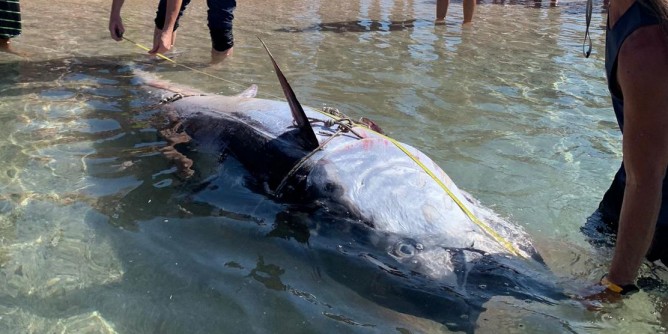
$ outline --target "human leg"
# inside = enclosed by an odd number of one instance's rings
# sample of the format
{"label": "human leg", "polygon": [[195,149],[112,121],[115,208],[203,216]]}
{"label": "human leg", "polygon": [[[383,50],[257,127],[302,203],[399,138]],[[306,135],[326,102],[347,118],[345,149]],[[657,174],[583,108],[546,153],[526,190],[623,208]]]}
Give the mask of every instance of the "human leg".
{"label": "human leg", "polygon": [[10,39],[20,35],[21,31],[21,23],[20,8],[18,0],[0,0],[0,50],[5,51],[11,51],[10,44]]}
{"label": "human leg", "polygon": [[463,9],[464,19],[463,24],[467,24],[472,22],[473,17],[475,10],[476,4],[476,0],[463,0]]}
{"label": "human leg", "polygon": [[10,39],[8,38],[0,38],[0,51],[8,51],[10,47]]}
{"label": "human leg", "polygon": [[[157,50],[156,46],[159,46],[160,44],[167,15],[167,0],[160,0],[156,14],[155,22],[154,37],[154,50]],[[187,6],[191,0],[182,0],[181,4],[174,26],[173,30],[165,42],[165,47],[170,48],[174,45],[176,36],[176,31],[179,25],[180,18],[182,17]]]}
{"label": "human leg", "polygon": [[18,0],[0,0],[0,52],[6,52],[15,54],[21,56],[26,56],[28,55],[15,50],[11,45],[11,39],[20,35],[22,27],[21,24],[20,5]]}
{"label": "human leg", "polygon": [[[160,0],[156,13],[156,17],[154,21],[156,29],[162,30],[164,26],[166,17],[167,4],[167,0]],[[176,22],[174,26],[174,32],[178,28],[180,19],[182,17],[187,6],[191,0],[182,0],[180,11],[179,11]]]}
{"label": "human leg", "polygon": [[211,54],[212,58],[211,64],[215,64],[219,63],[232,54],[234,45],[233,30],[234,11],[236,7],[236,0],[207,0],[208,10],[208,23],[212,44]]}
{"label": "human leg", "polygon": [[447,13],[448,8],[449,4],[449,0],[437,0],[436,3],[436,20],[438,21],[442,21],[444,20]]}

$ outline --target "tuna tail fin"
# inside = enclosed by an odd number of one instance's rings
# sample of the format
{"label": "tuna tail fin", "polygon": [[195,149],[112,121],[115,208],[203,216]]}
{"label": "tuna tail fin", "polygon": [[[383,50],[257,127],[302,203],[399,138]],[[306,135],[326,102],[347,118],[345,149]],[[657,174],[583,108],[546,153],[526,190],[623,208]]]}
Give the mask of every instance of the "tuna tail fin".
{"label": "tuna tail fin", "polygon": [[295,94],[266,45],[262,40],[258,37],[263,46],[270,58],[280,83],[291,110],[292,115],[300,132],[300,136],[304,141],[305,149],[312,150],[316,149],[319,145],[317,138],[303,109],[301,105],[297,99]]}

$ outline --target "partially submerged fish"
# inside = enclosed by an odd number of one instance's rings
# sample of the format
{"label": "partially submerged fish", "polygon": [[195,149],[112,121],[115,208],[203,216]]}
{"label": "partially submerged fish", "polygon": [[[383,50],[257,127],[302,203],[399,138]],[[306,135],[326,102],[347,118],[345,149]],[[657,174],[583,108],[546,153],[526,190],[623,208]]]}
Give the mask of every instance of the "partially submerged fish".
{"label": "partially submerged fish", "polygon": [[[330,275],[370,298],[402,312],[431,318],[457,330],[472,331],[483,303],[493,295],[501,294],[548,302],[563,297],[550,281],[551,277],[523,230],[504,220],[459,189],[437,164],[417,149],[383,135],[377,125],[368,120],[356,121],[332,109],[319,110],[302,106],[271,55],[271,59],[288,102],[255,98],[257,87],[253,86],[237,96],[214,95],[160,81],[144,72],[136,71],[142,84],[159,89],[158,94],[172,93],[160,106],[169,119],[170,125],[161,132],[169,144],[164,150],[165,154],[176,161],[186,177],[192,174],[193,160],[175,148],[176,144],[187,143],[201,152],[230,155],[237,159],[253,177],[254,188],[277,201],[312,205],[325,211],[335,220],[352,225],[347,233],[354,233],[359,243],[342,250],[323,242],[320,254],[331,266]],[[394,290],[394,298],[376,298],[365,282],[354,279],[361,273],[376,275],[383,272],[383,281]],[[343,272],[345,267],[355,268],[356,274]],[[367,253],[368,247],[379,249],[380,253]]]}

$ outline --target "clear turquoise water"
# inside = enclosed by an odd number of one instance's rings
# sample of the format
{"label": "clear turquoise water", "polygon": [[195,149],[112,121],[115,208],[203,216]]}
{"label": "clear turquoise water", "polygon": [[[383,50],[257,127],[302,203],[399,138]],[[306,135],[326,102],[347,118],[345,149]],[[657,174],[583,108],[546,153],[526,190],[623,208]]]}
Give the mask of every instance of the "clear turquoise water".
{"label": "clear turquoise water", "polygon": [[[429,320],[400,314],[370,301],[329,277],[308,247],[293,236],[270,237],[282,206],[244,188],[238,165],[225,165],[222,172],[214,159],[201,157],[207,171],[220,174],[214,190],[175,177],[173,166],[156,151],[163,144],[151,122],[150,103],[130,81],[125,63],[149,61],[130,42],[113,43],[106,30],[109,4],[105,1],[61,1],[57,7],[44,0],[24,2],[24,34],[15,41],[16,48],[31,54],[28,60],[0,53],[0,159],[5,162],[0,170],[0,333],[149,333],[445,332],[447,328]],[[192,3],[179,32],[174,60],[226,79],[220,80],[164,63],[153,64],[159,76],[206,91],[232,95],[250,84],[259,84],[262,98],[282,95],[257,36],[266,40],[304,105],[333,106],[351,115],[370,117],[394,138],[417,147],[437,161],[459,186],[528,231],[554,274],[573,290],[586,285],[604,274],[610,250],[592,247],[579,230],[600,199],[621,159],[621,140],[608,99],[603,69],[603,4],[595,3],[592,59],[583,59],[584,2],[562,2],[556,7],[523,3],[480,3],[473,27],[461,28],[461,2],[452,3],[445,26],[433,26],[434,3],[430,1],[252,1],[240,2],[235,23],[236,54],[219,69],[206,68],[210,48],[203,1]],[[513,333],[614,332],[652,333],[665,331],[665,297],[657,292],[644,292],[600,312],[588,312],[574,302],[542,306],[502,297],[489,301],[477,322],[479,332]],[[127,2],[124,12],[126,36],[144,45],[150,44],[154,2]]]}

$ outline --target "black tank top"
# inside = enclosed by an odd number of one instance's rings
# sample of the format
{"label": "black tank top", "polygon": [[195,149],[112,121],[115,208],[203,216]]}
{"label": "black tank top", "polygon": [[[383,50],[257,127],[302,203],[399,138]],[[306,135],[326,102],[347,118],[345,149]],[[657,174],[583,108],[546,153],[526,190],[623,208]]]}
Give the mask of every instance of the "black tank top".
{"label": "black tank top", "polygon": [[[631,6],[619,19],[611,30],[608,24],[606,32],[606,55],[605,62],[608,85],[612,98],[612,103],[620,129],[623,133],[624,117],[624,101],[620,91],[616,76],[617,64],[617,58],[619,51],[627,37],[639,28],[644,26],[660,24],[661,20],[654,10],[636,1]],[[616,224],[619,220],[626,178],[623,162],[609,189],[600,204],[599,209],[605,220]],[[663,188],[662,205],[659,216],[658,225],[668,226],[668,179],[664,179]]]}

